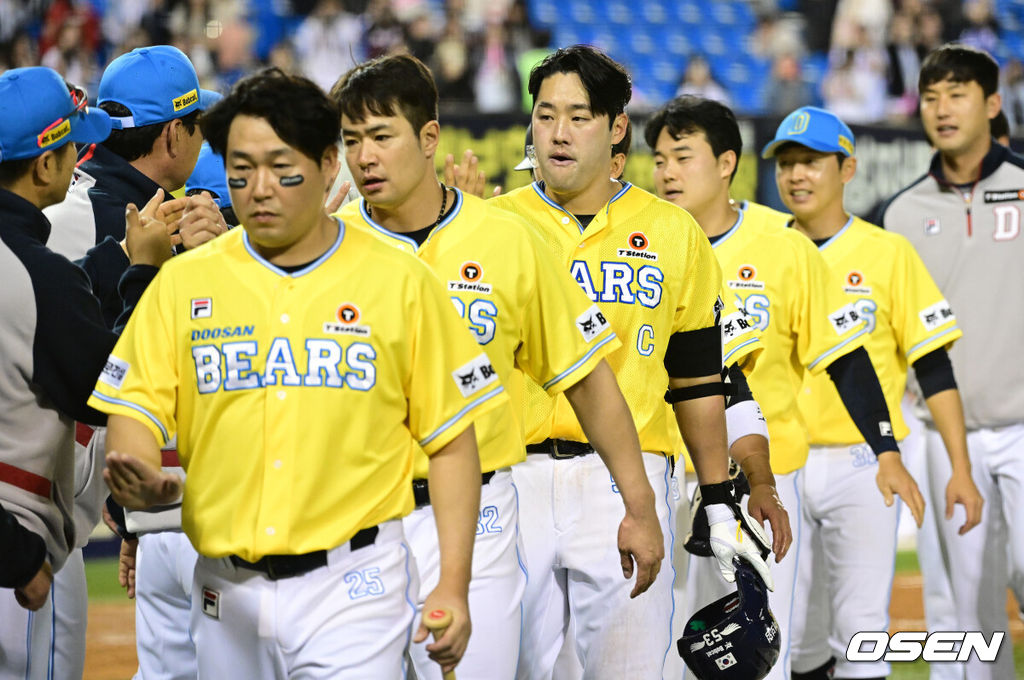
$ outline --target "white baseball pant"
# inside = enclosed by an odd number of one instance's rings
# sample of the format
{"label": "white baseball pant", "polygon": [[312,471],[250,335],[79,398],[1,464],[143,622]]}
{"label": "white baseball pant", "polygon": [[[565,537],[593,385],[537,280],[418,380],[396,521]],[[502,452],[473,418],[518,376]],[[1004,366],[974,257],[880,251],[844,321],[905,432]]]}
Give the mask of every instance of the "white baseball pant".
{"label": "white baseball pant", "polygon": [[887,508],[876,482],[878,467],[877,458],[866,443],[850,446],[812,446],[802,475],[803,497],[803,531],[794,601],[801,604],[794,613],[790,638],[792,666],[795,672],[806,672],[822,666],[832,657],[836,658],[835,678],[874,678],[887,676],[891,670],[888,662],[848,662],[846,652],[850,639],[860,631],[887,631],[889,627],[889,607],[895,564],[900,501]]}
{"label": "white baseball pant", "polygon": [[[962,537],[956,533],[965,520],[964,508],[956,506],[952,521],[944,518],[944,495],[951,471],[948,456],[938,431],[926,428],[926,449],[929,463],[927,481],[933,501],[932,519],[937,529],[937,552],[929,553],[930,546],[919,545],[919,556],[923,573],[928,574],[933,563],[940,563],[948,574],[955,608],[955,625],[947,630],[982,631],[987,641],[995,631],[1006,631],[1007,635],[995,663],[981,663],[973,653],[967,662],[943,662],[951,677],[973,680],[992,680],[1015,677],[1012,647],[1006,610],[1007,586],[1013,587],[1018,599],[1024,595],[1024,490],[1024,424],[967,431],[967,442],[974,481],[985,501],[980,524]],[[929,612],[929,630],[935,629]]]}
{"label": "white baseball pant", "polygon": [[185,534],[179,530],[140,534],[136,559],[136,646],[139,666],[135,680],[194,680],[197,676],[196,651],[190,628],[193,577],[198,554]]}
{"label": "white baseball pant", "polygon": [[660,679],[667,655],[671,652],[671,625],[674,603],[672,593],[673,504],[670,495],[671,460],[659,454],[644,453],[644,465],[656,495],[658,513],[664,535],[666,557],[654,586],[635,599],[628,598],[635,581],[623,578],[617,546],[618,527],[624,513],[622,500],[601,458],[593,454],[558,461],[545,454],[529,454],[526,462],[514,466],[513,473],[520,500],[520,524],[529,575],[524,601],[524,622],[518,679],[549,680],[570,621],[574,621],[576,649],[586,679]]}
{"label": "white baseball pant", "polygon": [[399,519],[381,524],[374,544],[352,551],[348,542],[327,552],[328,565],[295,577],[272,580],[258,571],[234,566],[228,558],[215,559],[202,556],[197,560],[193,584],[191,628],[196,647],[200,680],[235,678],[285,680],[364,680],[368,678],[400,678],[406,672],[404,654],[411,635],[415,607],[412,601],[419,585]]}
{"label": "white baseball pant", "polygon": [[[518,502],[510,468],[497,470],[489,482],[481,487],[480,512],[474,546],[469,601],[472,634],[466,651],[456,670],[460,680],[513,680],[518,662],[522,622],[522,601],[527,579],[527,572],[521,558],[518,521]],[[403,527],[419,573],[420,587],[416,600],[417,610],[421,612],[424,600],[437,585],[440,575],[437,527],[432,507],[428,505],[403,518]],[[442,680],[440,666],[429,658],[425,646],[434,639],[429,637],[424,643],[410,645],[410,654],[418,680]]]}

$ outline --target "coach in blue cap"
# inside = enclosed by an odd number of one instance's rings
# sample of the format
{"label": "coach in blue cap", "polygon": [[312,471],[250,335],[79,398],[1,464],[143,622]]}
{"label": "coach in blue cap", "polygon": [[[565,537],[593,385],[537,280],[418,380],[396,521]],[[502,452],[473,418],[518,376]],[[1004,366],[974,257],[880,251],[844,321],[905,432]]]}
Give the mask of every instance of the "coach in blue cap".
{"label": "coach in blue cap", "polygon": [[[65,201],[45,211],[57,229],[47,246],[73,260],[81,259],[93,247],[95,268],[87,269],[101,302],[108,325],[112,325],[122,307],[115,287],[128,262],[118,243],[124,239],[124,208],[129,202],[142,206],[161,188],[168,201],[160,210],[169,223],[181,216],[187,204],[203,211],[212,222],[220,217],[214,202],[201,197],[191,201],[169,199],[172,192],[181,188],[194,169],[202,141],[197,118],[219,95],[201,88],[194,66],[182,51],[166,44],[138,48],[117,57],[106,67],[100,82],[96,106],[110,114],[113,129],[106,141],[81,148],[72,186]],[[197,226],[212,231],[194,239],[191,231],[181,235],[186,247],[192,247],[226,230],[226,226],[204,221]]]}
{"label": "coach in blue cap", "polygon": [[[84,91],[68,85],[58,73],[42,66],[9,70],[0,75],[0,288],[4,291],[0,299],[0,357],[0,465],[0,565],[0,677],[44,677],[51,661],[52,633],[49,594],[53,573],[62,567],[75,540],[72,502],[74,495],[74,420],[100,425],[106,418],[85,404],[117,338],[106,327],[84,271],[45,247],[52,228],[42,209],[65,198],[76,160],[75,144],[101,143],[110,133],[111,121],[105,112],[88,108]],[[139,214],[132,212],[132,261],[159,266],[170,243],[163,224],[147,230],[138,226]],[[155,266],[133,268],[141,278],[154,276]]]}
{"label": "coach in blue cap", "polygon": [[765,146],[762,152],[762,158],[767,159],[774,157],[778,148],[787,143],[795,143],[820,152],[837,153],[847,157],[854,157],[854,135],[848,126],[831,112],[817,107],[805,106],[790,113],[778,127],[775,138]]}

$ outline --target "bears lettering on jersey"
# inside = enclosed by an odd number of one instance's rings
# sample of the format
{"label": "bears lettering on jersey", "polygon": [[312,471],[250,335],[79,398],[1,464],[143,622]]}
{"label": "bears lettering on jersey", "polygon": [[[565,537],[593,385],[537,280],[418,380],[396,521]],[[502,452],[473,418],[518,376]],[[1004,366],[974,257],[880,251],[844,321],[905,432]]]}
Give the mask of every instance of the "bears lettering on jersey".
{"label": "bears lettering on jersey", "polygon": [[[265,355],[261,355],[258,342],[254,340],[192,346],[191,353],[195,365],[198,394],[213,394],[222,388],[226,391],[260,388],[273,385],[341,388],[346,386],[354,390],[367,391],[376,384],[376,351],[372,345],[362,342],[353,342],[346,348],[335,340],[327,338],[306,338],[304,351],[296,358],[288,338],[278,337],[273,339]],[[263,372],[254,371],[253,364],[264,364]]]}
{"label": "bears lettering on jersey", "polygon": [[638,268],[626,262],[602,261],[600,265],[600,275],[597,285],[586,261],[574,260],[570,267],[570,272],[590,299],[595,302],[616,302],[626,304],[638,303],[649,308],[655,308],[660,304],[663,293],[664,274],[659,268],[652,265],[643,265]]}

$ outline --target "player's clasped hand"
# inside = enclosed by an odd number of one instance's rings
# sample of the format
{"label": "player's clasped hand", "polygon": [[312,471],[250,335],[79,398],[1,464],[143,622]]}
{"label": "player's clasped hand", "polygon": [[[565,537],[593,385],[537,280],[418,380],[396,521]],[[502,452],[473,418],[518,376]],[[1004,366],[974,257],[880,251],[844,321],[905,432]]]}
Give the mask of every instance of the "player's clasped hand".
{"label": "player's clasped hand", "polygon": [[134,204],[128,203],[125,213],[126,228],[125,248],[132,264],[152,265],[158,267],[172,256],[172,240],[167,222],[158,217],[164,194],[163,189],[159,189],[140,212]]}
{"label": "player's clasped hand", "polygon": [[656,580],[664,555],[664,540],[659,520],[655,512],[639,513],[628,509],[619,527],[618,534],[618,545],[623,575],[627,580],[633,577],[635,564],[636,581],[630,597],[635,598],[647,590]]}
{"label": "player's clasped hand", "polygon": [[[452,671],[461,659],[466,650],[471,632],[471,625],[468,610],[468,598],[446,595],[437,588],[425,600],[422,611],[424,616],[436,610],[446,610],[451,612],[452,616],[451,622],[441,637],[425,647],[431,659],[439,664],[445,673]],[[427,639],[430,631],[422,619],[413,641],[415,643],[421,643]]]}
{"label": "player's clasped hand", "polygon": [[178,226],[178,236],[186,249],[193,249],[226,232],[229,228],[223,216],[210,194],[206,191],[187,197],[185,203]]}
{"label": "player's clasped hand", "polygon": [[912,514],[918,529],[922,526],[924,514],[925,502],[914,479],[902,464],[899,452],[895,451],[887,451],[878,455],[878,473],[876,477],[876,482],[883,496],[886,506],[892,506],[894,501],[894,494],[898,495],[906,503]]}
{"label": "player's clasped hand", "polygon": [[178,501],[182,492],[182,479],[173,473],[167,473],[148,465],[134,456],[111,451],[106,456],[106,467],[103,472],[103,476],[115,500],[126,509],[144,509],[156,505],[166,505]]}

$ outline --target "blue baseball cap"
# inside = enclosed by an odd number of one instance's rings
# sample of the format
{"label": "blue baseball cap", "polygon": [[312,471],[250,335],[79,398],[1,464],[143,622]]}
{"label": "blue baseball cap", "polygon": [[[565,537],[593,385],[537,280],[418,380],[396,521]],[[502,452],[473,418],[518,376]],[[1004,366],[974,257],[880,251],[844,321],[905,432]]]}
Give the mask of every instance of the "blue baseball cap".
{"label": "blue baseball cap", "polygon": [[187,195],[196,190],[203,190],[208,191],[213,195],[213,199],[219,208],[231,207],[232,203],[226,179],[226,172],[223,157],[212,150],[207,142],[203,142],[195,168],[185,184],[185,191]]}
{"label": "blue baseball cap", "polygon": [[182,51],[170,45],[158,45],[135,49],[114,59],[103,73],[99,86],[98,103],[116,102],[129,109],[132,115],[111,118],[115,130],[161,123],[184,116],[196,110],[203,111],[213,104],[217,93],[201,89],[194,66]]}
{"label": "blue baseball cap", "polygon": [[47,151],[60,148],[70,141],[85,144],[101,142],[109,136],[111,129],[110,117],[101,110],[88,108],[87,94],[79,88],[71,88],[56,71],[46,67],[36,66],[8,70],[0,76],[0,162],[37,157]]}
{"label": "blue baseball cap", "polygon": [[854,136],[849,127],[834,114],[818,107],[806,106],[798,109],[789,114],[778,127],[775,137],[762,151],[762,159],[773,158],[778,147],[789,142],[797,143],[817,151],[841,153],[848,157],[855,155]]}

